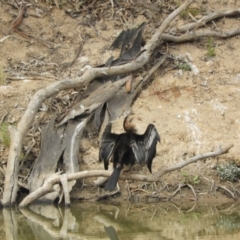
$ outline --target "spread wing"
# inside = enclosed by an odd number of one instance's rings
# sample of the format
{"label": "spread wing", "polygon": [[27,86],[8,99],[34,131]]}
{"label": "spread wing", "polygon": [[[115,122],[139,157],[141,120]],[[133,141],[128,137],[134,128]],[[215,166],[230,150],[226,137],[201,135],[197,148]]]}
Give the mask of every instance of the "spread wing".
{"label": "spread wing", "polygon": [[115,134],[111,133],[111,128],[112,126],[110,122],[106,127],[103,134],[102,139],[100,143],[99,157],[99,161],[101,162],[104,161],[104,167],[106,171],[108,169],[109,161],[111,157],[115,145],[115,141],[118,135],[119,134]]}
{"label": "spread wing", "polygon": [[157,130],[153,124],[149,124],[144,134],[143,135],[139,135],[135,134],[130,144],[134,154],[136,161],[140,164],[147,164],[148,169],[152,174],[152,168],[151,170],[152,162],[152,161],[156,154],[156,147],[158,140],[160,143],[160,136]]}

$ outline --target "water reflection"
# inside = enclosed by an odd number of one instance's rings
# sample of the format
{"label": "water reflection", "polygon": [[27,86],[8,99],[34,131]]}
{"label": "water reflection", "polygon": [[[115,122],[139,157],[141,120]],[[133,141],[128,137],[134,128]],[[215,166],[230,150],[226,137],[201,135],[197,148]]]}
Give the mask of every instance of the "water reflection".
{"label": "water reflection", "polygon": [[116,205],[112,205],[105,203],[98,204],[94,203],[81,203],[72,205],[70,209],[51,206],[32,206],[28,209],[15,210],[3,209],[0,215],[0,239],[13,240],[11,239],[38,240],[65,239],[106,239],[110,240],[155,239],[219,239],[240,239],[240,216],[239,212],[240,204],[236,203],[225,205],[220,207],[205,205],[179,206],[170,202],[165,203],[145,204]]}

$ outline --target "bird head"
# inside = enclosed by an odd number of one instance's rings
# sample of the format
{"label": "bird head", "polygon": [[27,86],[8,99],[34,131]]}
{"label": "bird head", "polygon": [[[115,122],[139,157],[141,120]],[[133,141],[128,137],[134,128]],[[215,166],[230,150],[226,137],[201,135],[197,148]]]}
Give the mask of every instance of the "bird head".
{"label": "bird head", "polygon": [[135,133],[137,132],[135,124],[133,123],[134,117],[134,113],[132,113],[128,114],[125,118],[123,123],[123,127],[126,132],[131,132]]}

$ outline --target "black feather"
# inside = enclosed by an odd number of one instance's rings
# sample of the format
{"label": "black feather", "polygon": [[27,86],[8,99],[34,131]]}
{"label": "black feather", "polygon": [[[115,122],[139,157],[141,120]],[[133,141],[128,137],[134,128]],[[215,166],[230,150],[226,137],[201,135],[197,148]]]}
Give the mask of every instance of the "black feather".
{"label": "black feather", "polygon": [[104,166],[105,170],[108,170],[108,167],[109,163],[112,153],[115,143],[115,140],[118,135],[116,134],[111,133],[111,128],[112,126],[110,122],[106,127],[103,133],[102,139],[100,144],[99,159],[100,162],[104,161]]}
{"label": "black feather", "polygon": [[[156,154],[156,147],[158,140],[160,143],[160,136],[153,124],[149,124],[144,134],[140,135],[135,133],[130,129],[125,133],[119,134],[115,134],[111,133],[111,126],[107,126],[104,132],[100,147],[99,158],[100,161],[104,160],[104,165],[105,169],[108,169],[108,165],[111,157],[112,158],[114,171],[107,182],[105,186],[105,190],[111,191],[115,189],[117,183],[121,172],[125,165],[132,167],[135,163],[142,165],[147,165],[148,168],[151,174],[152,172],[152,161]],[[125,126],[124,129],[128,129]],[[124,122],[126,122],[126,118]]]}
{"label": "black feather", "polygon": [[160,137],[154,125],[153,124],[149,124],[144,134],[140,135],[136,134],[134,134],[134,138],[131,143],[132,150],[134,154],[136,160],[138,164],[142,165],[146,164],[151,174],[152,172],[151,168],[152,164],[152,161],[156,154],[156,147],[158,140],[160,143]]}
{"label": "black feather", "polygon": [[121,168],[115,168],[113,172],[109,178],[104,188],[105,190],[112,191],[115,189],[117,183],[121,172]]}

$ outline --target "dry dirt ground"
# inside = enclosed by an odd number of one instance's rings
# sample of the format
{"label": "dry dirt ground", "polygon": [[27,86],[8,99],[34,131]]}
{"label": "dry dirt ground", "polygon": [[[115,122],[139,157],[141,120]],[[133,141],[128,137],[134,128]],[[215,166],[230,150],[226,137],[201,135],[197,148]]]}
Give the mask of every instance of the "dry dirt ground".
{"label": "dry dirt ground", "polygon": [[[231,183],[221,182],[216,171],[216,165],[234,161],[240,165],[240,149],[238,145],[240,137],[240,67],[240,45],[239,36],[226,39],[212,39],[217,56],[211,57],[207,56],[209,42],[208,38],[180,44],[169,44],[169,53],[175,56],[180,56],[189,60],[195,71],[186,71],[174,68],[163,69],[155,74],[152,83],[142,91],[132,107],[139,133],[143,133],[148,123],[154,123],[161,136],[161,142],[157,147],[157,155],[153,162],[153,172],[163,167],[172,165],[196,155],[214,150],[220,145],[235,144],[229,153],[218,157],[193,164],[179,171],[174,172],[163,177],[162,182],[158,184],[159,189],[164,188],[168,195],[182,182],[187,182],[193,184],[199,198],[225,201],[231,199],[218,191],[214,193],[214,183],[231,186]],[[142,1],[118,1],[112,9],[111,1],[107,0],[91,4],[95,1],[86,1],[85,5],[77,11],[76,3],[62,5],[59,10],[55,5],[41,1],[37,2],[29,0],[28,15],[19,27],[21,31],[36,37],[27,38],[10,29],[18,11],[14,7],[1,1],[0,6],[0,68],[4,70],[8,81],[0,86],[0,120],[10,124],[16,124],[22,115],[32,95],[39,89],[59,80],[80,76],[82,68],[87,65],[95,66],[105,63],[111,54],[108,48],[118,34],[124,29],[135,27],[146,20],[147,24],[143,35],[146,42],[163,20],[177,5],[172,1]],[[103,165],[98,162],[98,146],[96,138],[82,140],[81,144],[80,169],[103,169]],[[193,6],[201,11],[194,17],[198,19],[211,11],[240,8],[240,1],[197,1]],[[26,184],[27,177],[39,151],[39,142],[37,141],[24,163],[21,172],[19,181]],[[206,27],[221,31],[239,27],[240,20],[239,16],[234,18],[225,18],[211,23]],[[35,121],[37,128],[41,129],[48,118],[48,114],[53,112],[55,103],[53,99],[45,103]],[[0,141],[1,190],[3,189],[4,171],[7,162],[8,148]],[[96,195],[97,188],[92,185],[92,179],[86,179],[83,186],[84,196]],[[180,199],[193,199],[192,191],[184,189],[180,195]],[[60,94],[66,107],[69,103],[73,91]],[[122,117],[114,123],[114,129],[116,133],[122,132]],[[24,155],[32,141],[30,132],[22,150]],[[129,196],[123,181],[121,183],[123,194],[121,199],[125,199]],[[180,25],[189,20],[178,17],[172,25]],[[148,195],[153,191],[149,188],[141,192]],[[39,140],[40,131],[34,131],[38,133],[34,137]],[[133,187],[142,183],[131,183]],[[81,45],[83,45],[79,55],[77,55]],[[83,192],[74,196],[80,197]],[[76,56],[76,60],[69,66]],[[149,174],[144,168],[142,171]]]}

